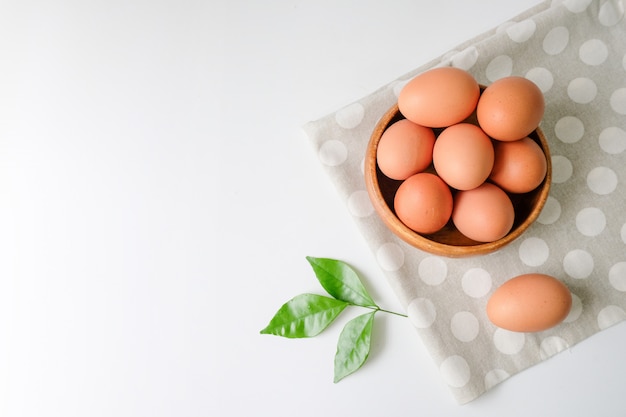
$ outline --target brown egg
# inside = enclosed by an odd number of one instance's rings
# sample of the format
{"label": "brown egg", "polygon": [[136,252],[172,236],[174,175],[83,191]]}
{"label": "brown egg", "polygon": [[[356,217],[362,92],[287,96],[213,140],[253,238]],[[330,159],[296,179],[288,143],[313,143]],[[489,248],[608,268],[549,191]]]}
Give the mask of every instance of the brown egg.
{"label": "brown egg", "polygon": [[459,190],[468,190],[478,187],[487,179],[492,169],[494,161],[494,149],[490,139],[478,126],[467,123],[460,123],[449,127],[440,133],[435,143],[433,151],[433,164],[438,175],[450,186]]}
{"label": "brown egg", "polygon": [[505,236],[511,230],[515,217],[513,205],[509,197],[502,189],[491,183],[485,183],[477,188],[465,191],[459,191],[454,198],[454,209],[451,217],[455,226],[461,233],[469,238],[479,242],[493,242]]}
{"label": "brown egg", "polygon": [[378,166],[382,173],[391,179],[400,180],[404,180],[412,175],[422,171],[428,167],[432,161],[432,153],[435,140],[435,135],[432,129],[418,125],[406,119],[403,119],[393,124],[385,130],[379,142],[377,150],[377,160]]}
{"label": "brown egg", "polygon": [[527,137],[520,140],[508,142],[501,142],[497,141],[494,145],[495,159],[493,169],[490,175],[490,179],[504,190],[513,193],[525,193],[531,191],[541,184],[546,175],[547,169],[547,163],[545,155],[539,145],[531,139]]}
{"label": "brown egg", "polygon": [[450,126],[466,119],[475,110],[480,94],[479,85],[472,75],[465,71],[454,67],[440,67],[422,73],[411,80],[401,91],[398,98],[399,111],[408,119],[420,125],[437,128]]}
{"label": "brown egg", "polygon": [[512,76],[500,79],[488,86],[483,92],[478,102],[477,109],[477,117],[479,125],[492,138],[503,141],[517,140],[527,136],[537,128],[543,116],[545,104],[542,92],[533,82],[523,77]]}
{"label": "brown egg", "polygon": [[498,327],[515,332],[534,332],[546,330],[559,324],[566,318],[570,311],[572,303],[572,298],[569,289],[561,282],[555,278],[544,274],[530,273],[513,278],[506,282],[493,293],[488,302],[486,310],[489,320]]}
{"label": "brown egg", "polygon": [[401,184],[396,193],[394,200],[395,211],[398,218],[409,228],[419,233],[428,234],[436,232],[445,226],[449,219],[452,211],[453,199],[449,187],[436,175],[429,173],[419,173],[410,177]]}

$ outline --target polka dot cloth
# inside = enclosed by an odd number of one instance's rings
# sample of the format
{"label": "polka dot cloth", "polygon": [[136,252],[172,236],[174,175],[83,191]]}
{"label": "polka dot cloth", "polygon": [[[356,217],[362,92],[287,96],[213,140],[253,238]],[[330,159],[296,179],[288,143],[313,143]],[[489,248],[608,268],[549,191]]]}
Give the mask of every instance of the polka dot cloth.
{"label": "polka dot cloth", "polygon": [[[319,158],[370,246],[378,263],[406,309],[411,322],[417,330],[437,365],[442,379],[459,403],[468,402],[522,370],[549,358],[599,331],[626,319],[626,212],[623,205],[626,189],[626,23],[623,0],[551,0],[539,5],[509,22],[462,45],[439,58],[392,82],[367,97],[305,127]],[[400,89],[416,74],[435,66],[455,66],[470,71],[482,85],[510,75],[524,76],[537,84],[546,98],[546,113],[541,125],[551,147],[553,179],[550,195],[538,220],[517,240],[498,252],[484,256],[457,259],[434,256],[407,245],[387,230],[369,202],[363,179],[363,161],[370,134],[378,119],[396,101]],[[573,307],[562,325],[540,333],[516,333],[496,328],[486,318],[485,307],[489,296],[508,279],[527,272],[547,273],[561,279],[572,291]]]}

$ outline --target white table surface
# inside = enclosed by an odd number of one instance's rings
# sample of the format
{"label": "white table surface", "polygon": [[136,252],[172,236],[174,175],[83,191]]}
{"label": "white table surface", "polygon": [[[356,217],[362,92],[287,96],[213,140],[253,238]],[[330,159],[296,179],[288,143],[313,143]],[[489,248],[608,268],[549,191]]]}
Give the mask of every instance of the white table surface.
{"label": "white table surface", "polygon": [[358,313],[350,310],[323,334],[313,339],[293,340],[258,334],[282,303],[301,292],[322,292],[304,256],[339,257],[356,267],[381,307],[402,310],[364,241],[326,177],[300,127],[363,96],[391,80],[518,14],[539,1],[460,0],[432,1],[172,1],[156,0],[34,1],[0,1],[0,415],[5,416],[448,416],[618,416],[626,410],[624,383],[626,376],[626,324],[617,325],[514,377],[468,405],[456,405],[410,323],[404,318],[377,316],[371,356],[363,368],[336,385],[332,383],[334,349],[342,323]]}

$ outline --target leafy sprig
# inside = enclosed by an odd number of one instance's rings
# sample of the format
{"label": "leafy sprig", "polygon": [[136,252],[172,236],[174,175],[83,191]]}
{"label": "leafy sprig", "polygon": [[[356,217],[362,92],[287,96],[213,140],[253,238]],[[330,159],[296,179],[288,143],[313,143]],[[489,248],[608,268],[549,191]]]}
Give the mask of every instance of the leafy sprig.
{"label": "leafy sprig", "polygon": [[370,351],[374,316],[378,311],[405,317],[406,315],[382,309],[375,302],[365,288],[357,272],[347,263],[335,259],[306,257],[320,284],[331,297],[313,294],[301,294],[291,299],[281,307],[260,334],[270,334],[288,338],[303,338],[314,337],[323,331],[349,306],[356,306],[372,310],[347,322],[340,334],[334,361],[334,383],[338,382],[342,379],[360,369],[367,359]]}

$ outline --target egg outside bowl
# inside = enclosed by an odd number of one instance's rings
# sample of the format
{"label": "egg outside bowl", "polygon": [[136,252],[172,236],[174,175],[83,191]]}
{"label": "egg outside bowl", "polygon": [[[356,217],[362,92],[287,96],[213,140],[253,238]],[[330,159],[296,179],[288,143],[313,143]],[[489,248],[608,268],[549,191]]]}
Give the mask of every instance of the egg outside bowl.
{"label": "egg outside bowl", "polygon": [[[393,180],[385,176],[377,166],[377,148],[383,132],[392,124],[404,118],[396,104],[388,110],[378,122],[372,134],[366,151],[365,164],[365,181],[368,194],[376,212],[388,228],[397,236],[414,247],[433,254],[449,257],[467,257],[488,254],[496,251],[518,238],[538,217],[547,199],[550,188],[552,173],[551,159],[548,145],[542,131],[538,128],[528,136],[538,144],[546,155],[547,171],[544,180],[537,188],[530,192],[522,194],[507,193],[513,203],[515,214],[514,224],[508,234],[501,239],[491,242],[478,242],[468,238],[458,231],[451,220],[442,229],[435,233],[427,235],[417,233],[401,222],[394,212],[394,196],[402,181]],[[474,114],[466,121],[476,123]],[[432,164],[425,172],[435,172]],[[435,129],[437,135],[444,129]]]}

